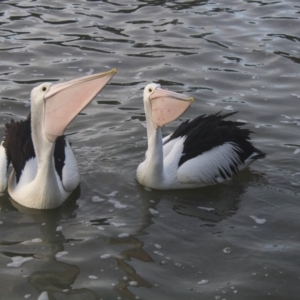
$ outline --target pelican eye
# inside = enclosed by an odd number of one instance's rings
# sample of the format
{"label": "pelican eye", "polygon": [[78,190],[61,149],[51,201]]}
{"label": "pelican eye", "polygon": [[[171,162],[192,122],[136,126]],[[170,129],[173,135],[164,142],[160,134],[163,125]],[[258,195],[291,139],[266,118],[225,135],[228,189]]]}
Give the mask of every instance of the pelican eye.
{"label": "pelican eye", "polygon": [[153,89],[151,88],[149,88],[148,92],[149,90],[149,93],[152,93]]}
{"label": "pelican eye", "polygon": [[47,91],[47,87],[45,86],[43,86],[41,90],[43,91],[41,92],[46,92]]}

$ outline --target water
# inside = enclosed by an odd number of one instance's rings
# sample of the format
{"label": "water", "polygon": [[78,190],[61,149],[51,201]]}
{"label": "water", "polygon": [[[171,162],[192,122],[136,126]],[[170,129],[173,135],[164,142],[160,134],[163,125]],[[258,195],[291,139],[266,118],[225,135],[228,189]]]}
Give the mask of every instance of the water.
{"label": "water", "polygon": [[[115,67],[119,70],[111,82],[84,112],[77,117],[68,130],[81,173],[81,184],[73,199],[54,211],[35,211],[22,208],[13,203],[6,192],[0,198],[0,299],[244,299],[298,299],[300,278],[299,229],[300,157],[299,128],[300,123],[299,56],[299,26],[300,6],[298,1],[250,1],[245,0],[209,1],[16,1],[12,0],[0,2],[0,91],[0,134],[4,134],[4,123],[12,118],[16,120],[24,119],[29,111],[30,90],[40,82],[70,79],[106,70]],[[142,88],[151,81],[159,82],[166,88],[194,96],[196,101],[180,120],[169,125],[164,130],[164,134],[170,133],[183,120],[205,113],[234,110],[240,112],[232,119],[245,120],[252,131],[254,144],[269,155],[229,182],[218,186],[186,191],[156,191],[143,188],[135,180],[135,168],[143,160],[146,147],[145,117],[142,106]]]}

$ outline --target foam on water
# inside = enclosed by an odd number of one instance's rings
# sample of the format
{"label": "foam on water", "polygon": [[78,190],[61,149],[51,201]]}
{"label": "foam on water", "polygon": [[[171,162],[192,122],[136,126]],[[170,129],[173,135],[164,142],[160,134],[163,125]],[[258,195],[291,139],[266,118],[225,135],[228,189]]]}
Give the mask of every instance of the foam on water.
{"label": "foam on water", "polygon": [[57,226],[56,231],[58,232],[62,231],[63,227],[61,226]]}
{"label": "foam on water", "polygon": [[266,223],[266,219],[262,218],[259,218],[255,216],[251,215],[250,214],[250,218],[254,220],[256,224],[265,224]]}
{"label": "foam on water", "polygon": [[209,281],[207,279],[203,279],[197,283],[199,284],[197,285],[203,285],[208,283]]}
{"label": "foam on water", "polygon": [[118,201],[113,199],[109,199],[108,202],[114,204],[114,207],[118,209],[122,209],[127,208],[127,205],[122,204]]}
{"label": "foam on water", "polygon": [[114,191],[108,194],[106,194],[106,196],[113,197],[115,197],[117,195],[118,191]]}
{"label": "foam on water", "polygon": [[38,300],[49,300],[48,293],[45,291],[41,293],[37,299]]}
{"label": "foam on water", "polygon": [[55,257],[58,258],[62,258],[60,257],[64,256],[68,254],[68,251],[61,251],[57,253],[56,253]]}
{"label": "foam on water", "polygon": [[127,233],[122,233],[117,236],[120,238],[125,238],[129,236],[129,234]]}
{"label": "foam on water", "polygon": [[126,225],[126,223],[125,223],[112,222],[109,224],[113,225],[113,226],[118,228],[119,227],[127,226]]}
{"label": "foam on water", "polygon": [[33,257],[28,257],[16,256],[11,258],[12,260],[12,262],[7,264],[8,268],[9,267],[17,268],[21,266],[25,263],[29,261],[33,260]]}
{"label": "foam on water", "polygon": [[156,210],[152,208],[149,208],[149,212],[153,215],[155,216],[159,215],[159,211]]}
{"label": "foam on water", "polygon": [[21,244],[25,244],[23,245],[29,244],[27,245],[34,244],[38,244],[43,242],[42,239],[38,238],[34,238],[34,239],[22,242]]}
{"label": "foam on water", "polygon": [[197,208],[201,209],[202,210],[209,211],[207,212],[215,211],[215,208],[208,207],[198,206]]}
{"label": "foam on water", "polygon": [[104,254],[99,257],[102,259],[107,259],[111,257],[111,254]]}
{"label": "foam on water", "polygon": [[106,200],[97,196],[93,196],[92,199],[93,202],[102,202]]}

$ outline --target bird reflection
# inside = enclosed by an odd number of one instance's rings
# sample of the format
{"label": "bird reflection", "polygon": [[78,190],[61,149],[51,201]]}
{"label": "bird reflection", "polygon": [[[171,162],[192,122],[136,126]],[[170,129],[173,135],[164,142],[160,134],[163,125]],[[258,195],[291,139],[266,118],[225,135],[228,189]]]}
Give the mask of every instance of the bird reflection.
{"label": "bird reflection", "polygon": [[[116,268],[121,276],[118,278],[112,277],[114,284],[107,287],[121,297],[127,299],[137,299],[133,292],[128,288],[132,286],[132,282],[136,282],[137,286],[150,288],[151,284],[140,275],[129,263],[133,259],[145,263],[154,261],[143,248],[143,243],[137,238],[130,234],[126,237],[115,237],[110,229],[114,230],[111,221],[116,219],[115,213],[103,205],[99,206],[99,212],[93,211],[93,219],[77,221],[83,216],[78,216],[78,206],[75,200],[79,198],[80,191],[78,189],[76,194],[59,208],[51,210],[35,210],[23,207],[13,201],[8,201],[8,195],[0,196],[0,209],[6,212],[7,217],[11,214],[15,214],[21,221],[15,220],[8,227],[14,234],[9,237],[15,242],[9,243],[5,242],[0,235],[0,248],[5,247],[7,251],[1,253],[8,257],[20,256],[25,257],[29,256],[35,259],[22,265],[22,271],[28,278],[28,283],[40,294],[47,292],[48,299],[56,299],[60,297],[76,297],[80,299],[100,299],[103,289],[103,285],[110,276],[114,276],[112,272]],[[91,249],[91,253],[104,249],[108,246],[108,250],[114,252],[115,247],[117,255],[111,255],[111,259],[93,262],[99,272],[102,268],[107,272],[104,278],[94,282],[93,288],[74,288],[74,285],[82,285],[82,279],[78,280],[79,275],[83,276],[80,263],[76,264],[66,263],[59,258],[61,253],[67,252],[65,246],[74,243],[78,246],[87,249],[84,245],[85,240],[77,239],[74,231],[75,239],[66,238],[63,230],[58,229],[63,220],[69,221],[73,219],[72,223],[82,228],[86,228],[89,235],[97,226],[106,227],[105,231],[99,231],[98,236],[94,238],[93,244],[96,249]],[[135,228],[133,234],[147,227],[149,222]],[[40,237],[41,243],[35,243],[30,239]],[[9,250],[9,246],[14,245],[15,252]],[[25,231],[21,229],[20,223],[23,227],[29,224]],[[81,255],[82,259],[88,256],[86,252]],[[102,249],[96,246],[103,245]],[[84,199],[89,197],[85,195]],[[83,211],[79,210],[83,215]]]}
{"label": "bird reflection", "polygon": [[129,237],[120,241],[119,239],[111,240],[111,242],[131,244],[133,245],[133,247],[124,251],[120,253],[121,258],[116,258],[116,261],[119,268],[126,274],[123,278],[119,280],[118,284],[116,285],[114,289],[122,298],[129,299],[136,299],[136,296],[127,288],[130,286],[130,282],[134,282],[137,286],[142,287],[150,288],[151,284],[140,276],[132,266],[130,266],[129,261],[133,258],[142,262],[152,262],[153,260],[147,252],[142,249],[143,245],[144,244],[134,237]]}
{"label": "bird reflection", "polygon": [[[35,227],[34,231],[31,227],[27,237],[27,232],[18,227],[18,231],[14,228],[14,238],[20,241],[8,243],[1,239],[0,243],[0,247],[15,245],[20,245],[17,249],[18,253],[9,251],[5,252],[7,256],[12,257],[16,254],[26,256],[30,252],[34,259],[34,268],[38,271],[33,271],[28,277],[28,282],[40,293],[47,291],[49,300],[55,295],[62,294],[65,296],[72,295],[82,295],[82,299],[99,299],[99,295],[92,291],[84,288],[80,289],[73,289],[72,286],[81,272],[78,266],[62,262],[57,259],[57,254],[65,251],[64,244],[69,242],[65,237],[62,231],[59,230],[59,222],[64,219],[75,219],[78,206],[75,201],[80,196],[80,188],[77,188],[71,196],[63,206],[59,208],[51,210],[37,210],[26,208],[13,201],[7,201],[8,195],[5,195],[0,198],[0,210],[6,212],[8,217],[11,212],[19,211],[18,217],[22,219],[22,224]],[[35,232],[36,229],[40,231],[41,243],[35,243],[31,240],[25,240]],[[19,226],[17,221],[15,225]],[[22,249],[24,253],[20,253]]]}
{"label": "bird reflection", "polygon": [[[65,263],[57,260],[56,255],[65,251],[64,244],[67,242],[63,233],[58,226],[59,222],[63,219],[69,219],[76,218],[75,210],[78,208],[74,199],[68,199],[68,203],[60,209],[56,209],[49,211],[41,210],[33,210],[22,207],[13,202],[13,205],[18,208],[18,210],[31,216],[36,223],[42,222],[41,230],[43,243],[50,246],[50,250],[43,253],[35,253],[34,258],[42,260],[38,262],[43,266],[39,271],[33,272],[29,277],[29,283],[33,286],[40,292],[46,291],[50,294],[64,291],[68,291],[63,294],[69,294],[68,290],[72,290],[71,286],[75,281],[80,272],[80,270],[78,266]],[[80,191],[78,188],[75,194],[71,195],[76,199],[79,197]],[[79,291],[71,291],[77,293]]]}
{"label": "bird reflection", "polygon": [[[139,189],[143,199],[146,203],[146,210],[153,209],[156,211],[158,205],[163,202],[169,203],[176,213],[190,217],[195,217],[204,222],[202,226],[210,226],[234,215],[239,208],[239,204],[243,195],[249,186],[249,182],[252,182],[252,186],[256,181],[261,182],[263,174],[255,173],[249,170],[245,170],[240,173],[239,178],[235,178],[230,182],[223,183],[223,184],[196,189],[192,191],[188,190],[164,191],[163,192],[154,190],[148,191],[144,189]],[[148,211],[145,216],[145,223],[148,223],[153,216]],[[148,221],[146,216],[148,213]]]}
{"label": "bird reflection", "polygon": [[[78,200],[80,191],[61,207],[53,210],[46,211],[27,209],[7,200],[7,195],[0,197],[0,207],[2,214],[6,219],[15,218],[9,222],[7,221],[6,231],[0,232],[0,249],[3,256],[10,257],[18,256],[35,258],[22,266],[22,273],[28,276],[28,284],[40,293],[47,292],[49,299],[57,299],[61,297],[73,299],[101,299],[103,293],[113,293],[124,299],[136,299],[136,292],[139,287],[152,288],[155,279],[149,280],[148,272],[158,261],[147,252],[149,244],[144,245],[143,241],[147,240],[147,233],[151,232],[150,226],[170,225],[172,221],[166,218],[160,219],[160,211],[174,219],[176,214],[184,216],[188,224],[190,217],[201,226],[214,226],[221,221],[234,215],[237,211],[250,182],[252,186],[257,182],[261,184],[261,175],[246,170],[236,179],[226,184],[194,190],[160,191],[146,189],[133,180],[122,181],[122,174],[118,174],[106,172],[100,175],[105,178],[107,185],[96,191],[88,175],[84,182],[84,198]],[[68,263],[63,259],[58,255],[69,249],[64,246],[76,245],[78,254],[66,256],[67,260],[77,263]],[[59,230],[59,225],[65,222],[76,227],[70,231],[74,237],[65,238],[64,230]],[[96,273],[97,280],[86,282],[84,278],[87,274],[82,270],[87,261],[86,271],[91,274]],[[128,209],[113,209],[115,201],[108,201],[112,198],[128,205]],[[105,201],[86,204],[87,199],[91,199],[96,194]],[[99,260],[100,254],[109,253],[109,259],[93,261],[96,254]],[[115,181],[119,182],[118,189],[123,195],[109,196],[116,189]],[[41,243],[29,243],[32,239],[40,236]],[[19,281],[15,280],[10,287],[18,288]],[[118,224],[125,223],[125,227],[114,227],[113,222]],[[125,199],[124,195],[136,195]],[[135,269],[135,264],[139,264],[139,270]]]}

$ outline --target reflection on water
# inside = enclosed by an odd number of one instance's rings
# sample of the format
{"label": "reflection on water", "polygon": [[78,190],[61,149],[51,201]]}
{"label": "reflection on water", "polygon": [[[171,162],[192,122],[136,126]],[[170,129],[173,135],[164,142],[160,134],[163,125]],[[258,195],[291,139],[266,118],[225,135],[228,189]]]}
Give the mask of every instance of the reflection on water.
{"label": "reflection on water", "polygon": [[[4,123],[12,118],[18,120],[26,118],[30,104],[29,100],[30,90],[43,81],[55,82],[103,71],[115,67],[119,70],[114,79],[85,111],[76,118],[68,132],[81,173],[81,187],[66,204],[55,210],[46,212],[23,209],[10,200],[7,192],[0,196],[0,299],[38,299],[46,296],[50,299],[197,299],[201,297],[209,299],[252,299],[298,299],[299,267],[295,263],[299,258],[299,128],[299,7],[295,1],[160,1],[132,0],[120,3],[108,1],[11,1],[0,2],[0,82],[0,130],[4,133]],[[267,158],[252,166],[250,170],[239,174],[230,182],[218,186],[186,191],[156,191],[143,188],[135,180],[135,168],[144,158],[147,145],[142,93],[145,84],[154,81],[171,90],[189,94],[197,100],[181,119],[163,128],[164,135],[171,133],[180,121],[202,114],[220,111],[238,111],[236,118],[247,122],[247,127],[254,132],[253,139],[258,148],[268,153]]]}
{"label": "reflection on water", "polygon": [[[144,249],[144,242],[138,237],[147,234],[149,226],[156,223],[157,219],[161,218],[165,219],[160,210],[161,205],[171,206],[175,213],[188,217],[196,217],[200,219],[203,228],[209,227],[225,218],[232,216],[236,211],[245,188],[245,183],[237,182],[233,189],[237,194],[229,193],[227,185],[222,185],[202,191],[198,189],[193,197],[188,197],[184,191],[170,191],[163,195],[158,191],[152,191],[139,186],[133,193],[134,186],[122,188],[124,194],[119,196],[117,191],[108,193],[105,189],[96,196],[90,197],[88,205],[93,205],[93,213],[88,209],[88,215],[80,208],[81,202],[78,190],[76,195],[60,208],[48,211],[41,211],[24,208],[13,202],[8,201],[7,196],[1,198],[1,211],[5,212],[6,218],[10,215],[17,213],[18,219],[7,225],[9,240],[1,239],[2,255],[10,259],[17,256],[24,258],[31,257],[32,261],[25,261],[20,267],[24,277],[32,287],[42,295],[46,290],[48,297],[76,297],[80,299],[97,299],[102,296],[99,287],[106,289],[107,277],[117,277],[109,284],[119,296],[126,299],[135,299],[136,295],[132,289],[140,287],[149,289],[156,285],[156,280],[149,281],[147,274],[144,270],[146,265],[155,263],[155,256],[159,256],[162,265],[171,260],[169,256],[162,253],[159,245],[155,244],[157,250],[153,252]],[[243,178],[247,182],[251,181],[251,174],[246,173]],[[25,232],[19,229],[19,223],[27,224]],[[124,198],[125,194],[136,194],[133,199]],[[87,283],[87,279],[96,282],[97,288]],[[123,216],[124,211],[132,217],[131,225],[130,220]],[[85,269],[85,265],[90,259],[93,266]],[[25,292],[19,285],[19,289],[25,295],[31,292]],[[82,279],[82,272],[88,278]],[[136,262],[139,262],[139,267],[135,269]],[[111,209],[117,205],[120,209]],[[132,210],[125,210],[132,205]],[[175,260],[174,265],[181,265]],[[88,231],[93,229],[94,233]]]}
{"label": "reflection on water", "polygon": [[[70,253],[65,249],[64,244],[74,245],[84,242],[84,239],[75,239],[77,238],[66,239],[63,233],[63,227],[59,224],[64,220],[75,220],[77,216],[76,211],[78,207],[75,202],[76,196],[61,207],[54,210],[46,211],[34,210],[22,207],[15,203],[14,206],[7,205],[8,201],[4,201],[0,208],[7,213],[18,211],[22,213],[23,223],[31,223],[30,227],[34,227],[30,230],[31,235],[35,231],[33,228],[38,227],[39,237],[31,240],[26,240],[27,236],[19,237],[19,242],[1,241],[1,245],[6,247],[6,251],[1,253],[9,258],[18,256],[23,258],[32,257],[35,262],[33,267],[39,271],[34,271],[29,275],[25,274],[28,281],[35,289],[41,293],[47,290],[48,297],[52,296],[59,297],[60,294],[71,298],[75,296],[79,299],[99,299],[100,295],[89,289],[85,288],[72,288],[80,272],[80,268],[76,265],[60,261],[63,256]],[[151,287],[149,283],[139,276],[136,272],[126,261],[133,258],[145,262],[152,261],[151,257],[142,249],[143,244],[136,238],[128,235],[124,235],[119,238],[110,238],[106,243],[127,249],[122,251],[114,258],[117,268],[123,271],[126,275],[120,278],[119,283],[114,285],[114,290],[123,297],[130,299],[135,299],[134,295],[126,288],[136,282],[138,286]],[[22,249],[22,253],[13,252],[17,245]],[[90,223],[95,225],[95,221],[91,219]],[[88,277],[94,279],[93,275]],[[10,245],[13,249],[9,250]],[[10,267],[18,267],[13,265]]]}

